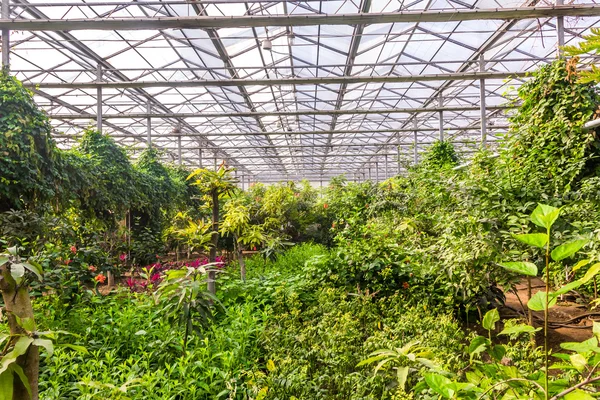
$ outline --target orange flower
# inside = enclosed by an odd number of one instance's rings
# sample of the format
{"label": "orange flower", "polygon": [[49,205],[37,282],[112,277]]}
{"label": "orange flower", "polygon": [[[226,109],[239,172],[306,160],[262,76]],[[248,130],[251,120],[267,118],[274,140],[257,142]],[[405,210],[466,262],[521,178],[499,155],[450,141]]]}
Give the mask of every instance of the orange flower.
{"label": "orange flower", "polygon": [[106,276],[101,273],[94,278],[96,282],[103,283],[106,281]]}
{"label": "orange flower", "polygon": [[402,285],[403,289],[408,289],[409,287],[409,286],[408,282],[403,282]]}
{"label": "orange flower", "polygon": [[323,205],[324,209],[327,209],[328,208],[328,204],[326,203]]}
{"label": "orange flower", "polygon": [[88,268],[88,270],[92,272],[96,272],[97,270],[97,268],[95,266],[91,265]]}

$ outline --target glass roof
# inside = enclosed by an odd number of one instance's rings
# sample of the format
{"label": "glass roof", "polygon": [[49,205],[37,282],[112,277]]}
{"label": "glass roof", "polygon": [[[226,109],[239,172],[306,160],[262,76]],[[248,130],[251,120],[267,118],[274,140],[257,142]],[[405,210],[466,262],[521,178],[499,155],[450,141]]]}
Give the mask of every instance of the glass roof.
{"label": "glass roof", "polygon": [[[84,127],[96,124],[98,89],[87,84],[99,81],[124,84],[101,88],[102,128],[120,143],[140,151],[148,146],[148,120],[152,145],[165,151],[166,158],[193,167],[212,166],[223,161],[238,168],[238,173],[253,181],[307,178],[316,182],[343,173],[350,179],[383,178],[399,172],[398,158],[414,160],[415,139],[418,154],[439,137],[441,120],[445,139],[451,139],[466,158],[481,144],[481,81],[468,75],[481,71],[493,73],[484,83],[488,146],[506,129],[507,100],[527,77],[506,78],[511,73],[530,71],[556,58],[557,17],[503,20],[457,20],[450,18],[444,22],[376,23],[368,25],[298,25],[227,28],[132,30],[11,31],[10,69],[22,82],[36,86],[36,101],[50,114],[59,146],[71,147]],[[98,1],[48,0],[39,3],[22,0],[10,0],[10,19],[52,20],[187,17],[296,16],[437,11],[450,13],[463,10],[552,6],[543,0],[340,0],[302,1],[263,0],[147,1],[102,0]],[[600,17],[564,17],[564,42],[574,44],[593,27],[600,26]],[[568,5],[594,5],[596,0],[573,0]],[[138,88],[125,83],[144,82]],[[583,58],[584,64],[596,61],[592,58]]]}

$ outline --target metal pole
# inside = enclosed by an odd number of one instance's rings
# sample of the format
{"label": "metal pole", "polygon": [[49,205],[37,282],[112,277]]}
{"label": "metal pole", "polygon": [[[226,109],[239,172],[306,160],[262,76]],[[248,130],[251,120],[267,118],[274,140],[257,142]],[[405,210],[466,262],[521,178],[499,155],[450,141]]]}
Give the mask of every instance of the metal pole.
{"label": "metal pole", "polygon": [[199,148],[198,151],[198,155],[199,159],[198,164],[199,168],[202,168],[203,167],[202,154],[202,148]]}
{"label": "metal pole", "polygon": [[[444,141],[443,121],[443,112],[441,109],[438,113],[439,125],[439,139],[440,141]],[[443,106],[443,95],[441,91],[440,90],[438,100],[440,108],[441,107]]]}
{"label": "metal pole", "polygon": [[245,190],[244,185],[244,179],[245,177],[243,173],[242,172],[240,182],[242,191]]}
{"label": "metal pole", "polygon": [[397,136],[397,141],[398,139],[397,146],[397,161],[398,175],[400,175],[401,167],[401,148],[400,143],[401,145],[400,133],[398,133]]}
{"label": "metal pole", "polygon": [[415,117],[414,124],[414,164],[416,165],[418,162],[418,140],[417,127],[418,123],[416,118]]}
{"label": "metal pole", "polygon": [[[148,148],[152,148],[152,132],[151,134],[152,124],[151,119],[149,116],[146,121],[147,133],[147,142]],[[151,103],[149,100],[147,103],[147,111],[149,115],[151,112]]]}
{"label": "metal pole", "polygon": [[376,182],[379,182],[379,170],[378,165],[379,165],[377,161],[375,163],[376,180]]}
{"label": "metal pole", "polygon": [[[2,44],[1,42],[2,50],[2,67],[8,71],[10,63],[10,29],[2,29],[1,33],[2,35]],[[2,0],[1,9],[1,13],[2,19],[8,20],[10,16],[9,0]]]}
{"label": "metal pole", "polygon": [[[562,47],[565,45],[564,26],[564,17],[560,16],[561,17],[557,17],[556,29],[557,33],[557,57],[560,58],[563,56],[563,51]],[[564,5],[564,0],[556,0],[556,6],[560,6]]]}
{"label": "metal pole", "polygon": [[389,179],[388,172],[388,156],[386,153],[385,158],[385,180]]}
{"label": "metal pole", "polygon": [[214,170],[216,171],[218,170],[217,157],[218,156],[217,152],[214,152]]}
{"label": "metal pole", "polygon": [[178,163],[181,167],[182,163],[182,140],[180,135],[178,138]]}
{"label": "metal pole", "polygon": [[[102,132],[103,127],[102,108],[102,88],[98,86],[97,91],[97,109],[96,114],[97,126],[97,130],[98,132]],[[101,64],[97,64],[97,81],[100,82],[102,81],[102,68]]]}
{"label": "metal pole", "polygon": [[[487,124],[486,109],[485,86],[485,80],[480,78],[480,103],[481,135],[481,143],[484,148],[487,143]],[[481,72],[485,71],[485,63],[484,54],[481,54],[479,60],[480,73]]]}

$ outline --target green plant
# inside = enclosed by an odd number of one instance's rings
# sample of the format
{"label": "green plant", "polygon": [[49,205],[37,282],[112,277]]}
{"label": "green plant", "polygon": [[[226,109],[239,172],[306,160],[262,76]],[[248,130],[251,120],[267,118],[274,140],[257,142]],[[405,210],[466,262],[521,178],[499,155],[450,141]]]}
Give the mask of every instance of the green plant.
{"label": "green plant", "polygon": [[[232,175],[233,169],[229,168],[222,164],[216,171],[204,169],[197,169],[188,176],[188,180],[194,179],[193,184],[197,186],[207,197],[207,202],[212,206],[212,234],[209,260],[212,264],[216,261],[217,251],[217,247],[219,239],[219,199],[224,196],[232,194],[236,189],[237,180]],[[215,271],[208,271],[208,279],[207,284],[210,292],[214,295],[216,292]]]}
{"label": "green plant", "polygon": [[194,332],[199,335],[202,333],[202,328],[208,328],[210,322],[213,317],[213,308],[216,300],[216,297],[204,289],[206,286],[205,277],[208,270],[215,266],[215,264],[207,264],[203,267],[196,268],[188,267],[177,270],[167,270],[166,277],[159,287],[157,293],[158,294],[157,301],[161,299],[166,300],[166,304],[163,308],[164,314],[168,317],[175,320],[179,320],[185,331],[184,335],[183,348],[184,355],[187,348],[188,339],[190,334]]}

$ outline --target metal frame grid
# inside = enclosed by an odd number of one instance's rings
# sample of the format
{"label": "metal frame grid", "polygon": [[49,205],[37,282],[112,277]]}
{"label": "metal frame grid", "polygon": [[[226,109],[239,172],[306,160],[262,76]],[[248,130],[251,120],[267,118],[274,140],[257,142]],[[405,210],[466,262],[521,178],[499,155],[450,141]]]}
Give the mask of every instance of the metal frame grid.
{"label": "metal frame grid", "polygon": [[[204,166],[215,167],[224,160],[237,168],[241,182],[307,179],[322,182],[342,173],[352,180],[381,179],[403,172],[400,160],[418,161],[419,153],[438,138],[451,139],[466,157],[481,145],[493,147],[497,138],[506,131],[512,91],[527,79],[526,73],[557,58],[557,45],[575,43],[593,27],[600,27],[600,7],[595,0],[556,0],[555,5],[542,0],[251,0],[144,0],[54,1],[2,0],[2,59],[15,75],[34,91],[37,101],[50,115],[59,146],[70,147],[86,126],[94,125],[113,136],[116,141],[137,151],[151,145],[164,150],[165,158],[191,167]],[[587,56],[582,63],[594,63],[597,59]]]}

